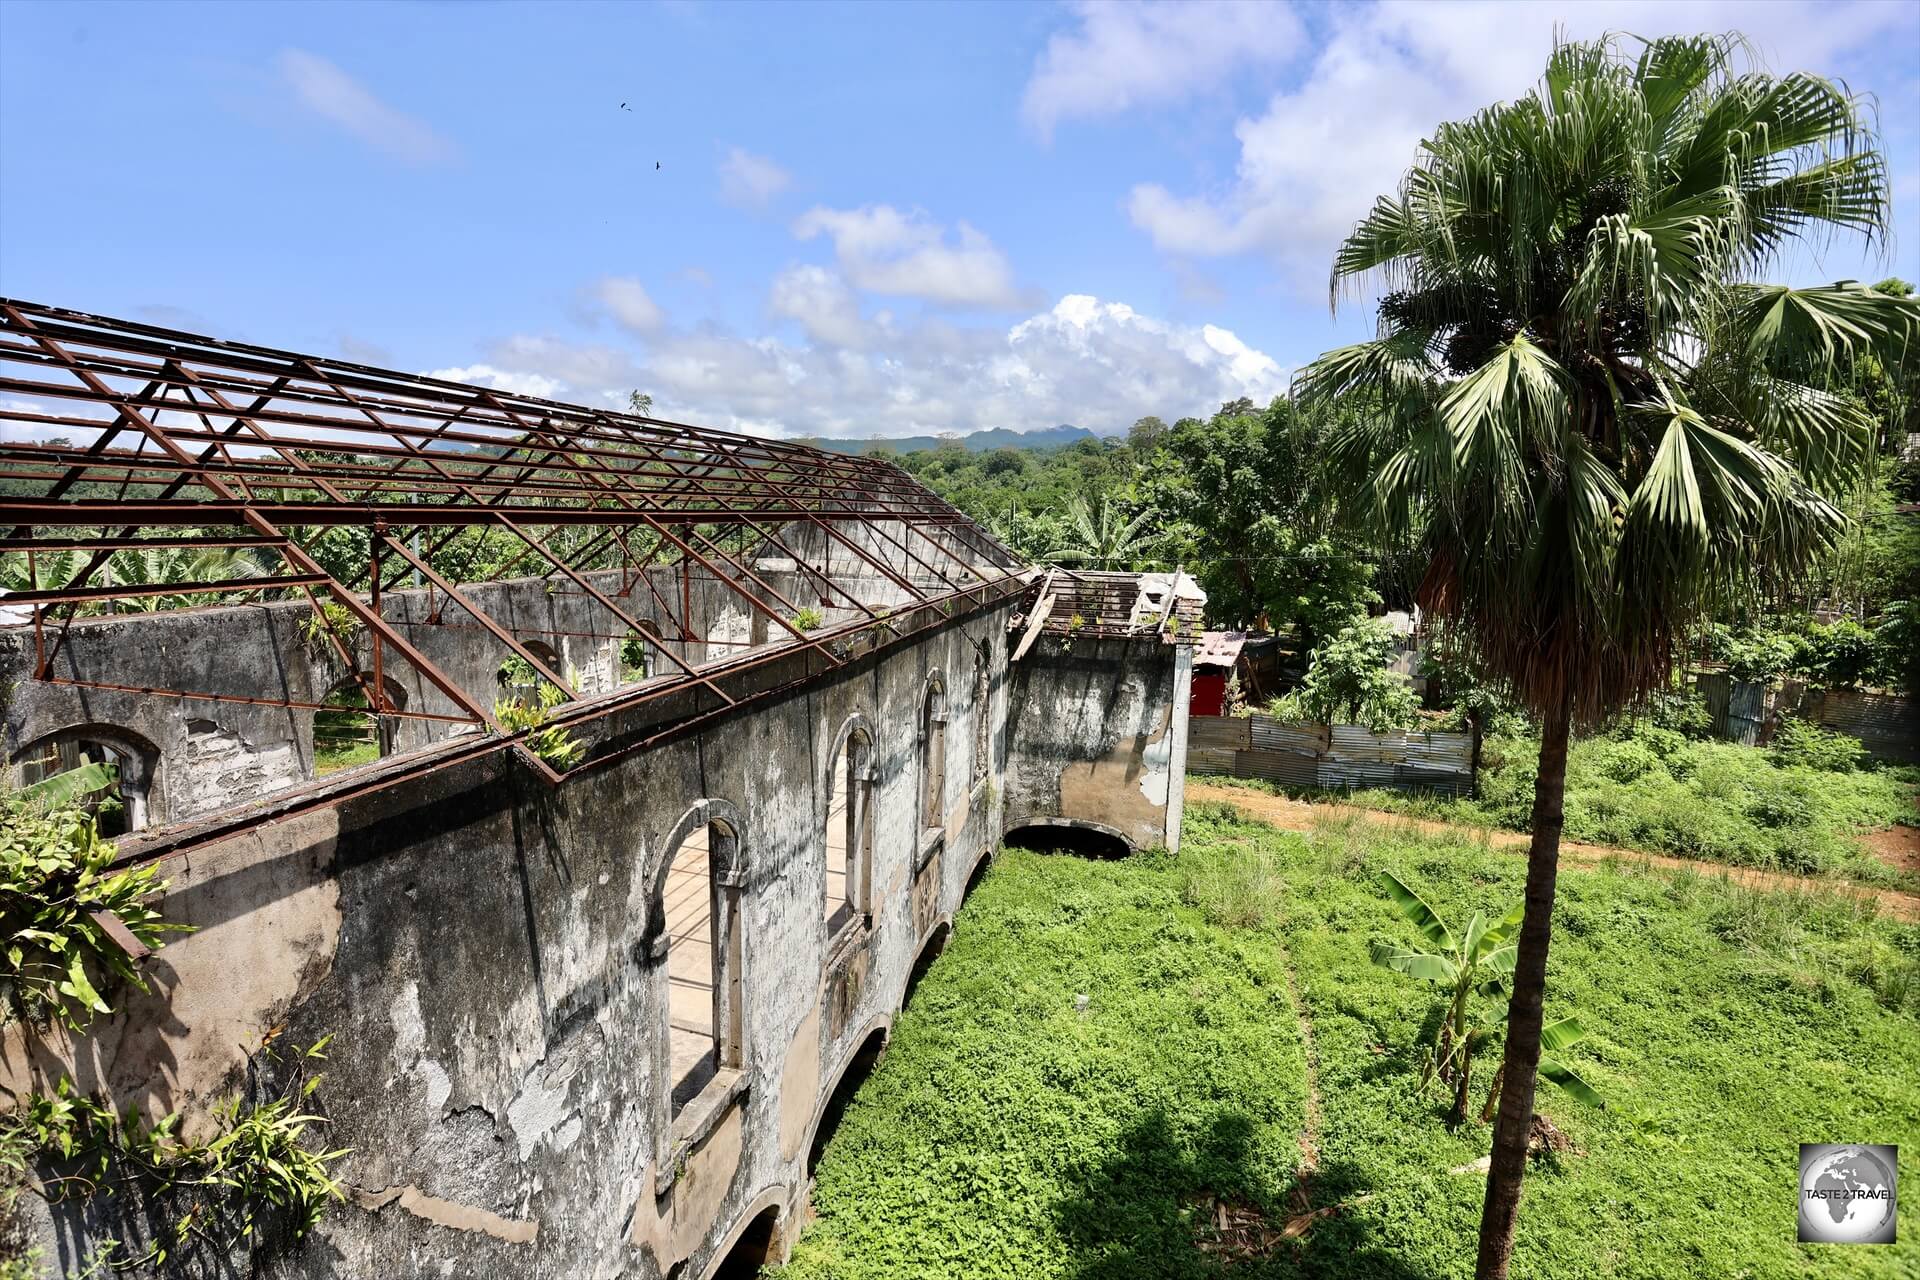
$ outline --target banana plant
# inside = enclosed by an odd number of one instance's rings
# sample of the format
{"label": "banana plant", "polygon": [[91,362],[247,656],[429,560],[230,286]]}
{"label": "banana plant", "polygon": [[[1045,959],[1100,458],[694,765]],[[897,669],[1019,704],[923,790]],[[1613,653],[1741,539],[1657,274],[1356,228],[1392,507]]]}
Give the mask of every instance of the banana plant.
{"label": "banana plant", "polygon": [[[1496,921],[1476,912],[1458,936],[1420,895],[1391,872],[1381,871],[1378,882],[1401,914],[1414,924],[1429,945],[1426,949],[1375,941],[1369,952],[1376,965],[1445,987],[1449,992],[1447,1008],[1429,1042],[1418,1088],[1422,1090],[1435,1081],[1452,1087],[1454,1098],[1448,1125],[1457,1127],[1466,1120],[1473,1058],[1496,1036],[1507,1015],[1506,983],[1514,968],[1516,947],[1510,940],[1524,915],[1521,904]],[[1584,1102],[1604,1106],[1598,1094],[1559,1061],[1543,1056],[1539,1073]],[[1567,1017],[1542,1028],[1543,1050],[1557,1053],[1585,1036],[1576,1018]],[[1486,1120],[1497,1103],[1499,1074],[1488,1102]],[[1491,1012],[1474,1004],[1475,995],[1494,1001]]]}

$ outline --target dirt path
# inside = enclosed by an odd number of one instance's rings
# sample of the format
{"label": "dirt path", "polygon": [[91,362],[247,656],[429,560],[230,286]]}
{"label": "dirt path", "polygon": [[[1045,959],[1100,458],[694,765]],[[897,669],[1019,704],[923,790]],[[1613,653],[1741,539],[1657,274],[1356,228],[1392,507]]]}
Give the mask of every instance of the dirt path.
{"label": "dirt path", "polygon": [[[1227,802],[1250,816],[1285,830],[1306,832],[1330,816],[1353,815],[1378,824],[1430,834],[1478,835],[1495,848],[1522,853],[1530,840],[1524,833],[1466,827],[1433,820],[1339,804],[1308,802],[1249,789],[1187,779],[1186,799]],[[1860,885],[1853,882],[1731,866],[1576,841],[1562,841],[1562,859],[1588,863],[1617,859],[1668,870],[1717,875],[1750,887],[1789,891],[1833,891],[1876,901],[1885,913],[1904,920],[1920,920],[1920,895]],[[1875,851],[1894,865],[1920,866],[1920,834],[1897,828],[1868,838],[1871,842],[1886,838],[1890,843],[1874,845]]]}

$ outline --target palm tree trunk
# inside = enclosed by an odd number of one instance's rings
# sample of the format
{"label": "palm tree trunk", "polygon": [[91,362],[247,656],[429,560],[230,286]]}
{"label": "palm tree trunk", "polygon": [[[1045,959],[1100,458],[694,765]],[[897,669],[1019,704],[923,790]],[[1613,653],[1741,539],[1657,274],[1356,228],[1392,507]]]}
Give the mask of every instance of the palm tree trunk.
{"label": "palm tree trunk", "polygon": [[1537,776],[1523,920],[1518,940],[1503,1066],[1500,1075],[1500,1100],[1480,1230],[1476,1280],[1506,1280],[1513,1245],[1532,1118],[1543,1018],[1543,1000],[1564,808],[1565,767],[1570,733],[1572,695],[1569,689],[1544,722]]}

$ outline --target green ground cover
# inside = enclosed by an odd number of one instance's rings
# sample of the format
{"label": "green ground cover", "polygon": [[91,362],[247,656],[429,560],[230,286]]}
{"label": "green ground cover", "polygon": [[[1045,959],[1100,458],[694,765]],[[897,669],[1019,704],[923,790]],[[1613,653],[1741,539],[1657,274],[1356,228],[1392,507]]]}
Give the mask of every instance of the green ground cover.
{"label": "green ground cover", "polygon": [[[1438,1003],[1431,989],[1368,963],[1371,939],[1413,940],[1372,879],[1381,867],[1399,873],[1449,919],[1503,911],[1519,897],[1525,864],[1466,840],[1434,839],[1346,822],[1302,837],[1240,820],[1222,805],[1191,806],[1182,854],[1104,862],[1007,850],[962,911],[953,943],[920,985],[885,1058],[849,1108],[817,1171],[817,1221],[801,1240],[782,1280],[881,1277],[1304,1277],[1447,1280],[1470,1275],[1483,1177],[1451,1171],[1487,1153],[1489,1126],[1446,1130],[1444,1098],[1412,1093],[1421,1028]],[[1920,1219],[1907,1196],[1901,1245],[1850,1250],[1793,1243],[1799,1141],[1920,1141],[1920,926],[1896,924],[1838,896],[1761,894],[1706,877],[1619,867],[1563,870],[1547,1014],[1578,1011],[1591,1035],[1565,1056],[1610,1102],[1602,1112],[1545,1089],[1541,1107],[1576,1150],[1534,1162],[1523,1212],[1514,1274],[1563,1280],[1608,1277],[1897,1277],[1920,1272]],[[1312,1028],[1320,1117],[1310,1203],[1343,1207],[1265,1258],[1224,1267],[1205,1247],[1213,1200],[1248,1201],[1279,1223],[1291,1213],[1308,1089],[1300,1013]]]}
{"label": "green ground cover", "polygon": [[[1913,768],[1832,768],[1846,759],[1844,747],[1836,759],[1829,741],[1794,751],[1774,751],[1688,738],[1674,731],[1643,728],[1575,742],[1569,753],[1565,806],[1566,838],[1734,865],[1804,873],[1832,873],[1865,883],[1920,890],[1920,878],[1894,870],[1861,849],[1857,836],[1901,823],[1920,825],[1915,799],[1920,771]],[[1537,738],[1495,737],[1483,744],[1479,797],[1456,799],[1379,790],[1340,793],[1340,798],[1360,806],[1465,824],[1529,831],[1538,753]]]}

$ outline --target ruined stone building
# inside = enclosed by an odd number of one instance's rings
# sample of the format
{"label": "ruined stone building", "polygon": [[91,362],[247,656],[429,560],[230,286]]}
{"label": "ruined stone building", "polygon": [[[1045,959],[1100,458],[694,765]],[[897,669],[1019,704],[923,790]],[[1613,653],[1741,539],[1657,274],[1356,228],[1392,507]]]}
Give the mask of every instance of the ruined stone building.
{"label": "ruined stone building", "polygon": [[[79,1036],[9,1024],[0,1038],[0,1108],[67,1075],[80,1088],[202,1127],[216,1099],[274,1075],[274,1047],[329,1041],[322,1105],[348,1196],[306,1237],[231,1255],[222,1274],[322,1277],[703,1277],[777,1257],[805,1217],[810,1174],[837,1102],[884,1048],[891,1023],[996,846],[1016,829],[1066,824],[1134,849],[1178,842],[1190,658],[1202,600],[1188,577],[1036,569],[889,463],[9,301],[0,301],[0,482],[10,594],[0,602],[0,676],[9,782],[21,786],[87,758],[117,766],[116,865],[160,864],[166,916],[196,928],[143,961],[153,990],[109,992],[115,1011]],[[19,1224],[64,1272],[107,1236],[138,1244],[157,1228],[136,1203],[22,1198]]]}

